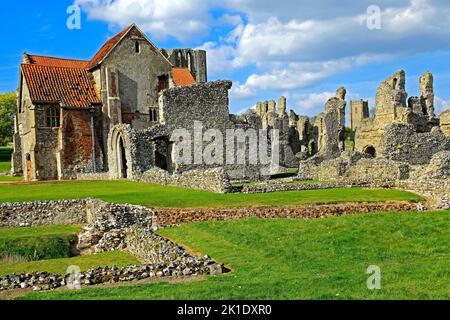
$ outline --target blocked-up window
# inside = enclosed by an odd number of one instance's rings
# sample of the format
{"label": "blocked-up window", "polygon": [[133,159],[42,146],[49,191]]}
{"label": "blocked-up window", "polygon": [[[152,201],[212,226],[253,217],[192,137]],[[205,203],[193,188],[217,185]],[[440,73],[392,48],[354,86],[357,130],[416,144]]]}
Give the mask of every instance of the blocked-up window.
{"label": "blocked-up window", "polygon": [[52,128],[56,128],[60,127],[60,111],[58,107],[50,107],[46,109],[46,127]]}

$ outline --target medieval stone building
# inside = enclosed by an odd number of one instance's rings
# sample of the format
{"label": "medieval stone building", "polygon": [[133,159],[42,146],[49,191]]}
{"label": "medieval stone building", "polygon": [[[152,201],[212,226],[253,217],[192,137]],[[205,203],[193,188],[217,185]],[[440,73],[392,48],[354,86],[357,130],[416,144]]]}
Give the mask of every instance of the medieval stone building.
{"label": "medieval stone building", "polygon": [[[195,121],[201,121],[205,129],[218,127],[223,130],[236,127],[230,119],[228,104],[228,91],[231,87],[231,82],[222,81],[207,83],[206,52],[201,50],[184,49],[160,50],[133,24],[107,41],[90,61],[73,60],[24,54],[21,67],[14,140],[13,171],[17,174],[23,174],[26,180],[38,180],[75,179],[84,174],[95,174],[109,178],[132,178],[154,167],[170,171],[204,168],[203,164],[182,169],[172,163],[170,131],[176,128],[191,128]],[[257,169],[242,167],[228,168],[237,175],[259,175]]]}

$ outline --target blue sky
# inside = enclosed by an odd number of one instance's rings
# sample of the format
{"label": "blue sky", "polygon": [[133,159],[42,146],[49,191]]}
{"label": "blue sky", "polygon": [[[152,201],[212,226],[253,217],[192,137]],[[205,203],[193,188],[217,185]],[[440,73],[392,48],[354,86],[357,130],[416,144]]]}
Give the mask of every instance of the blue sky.
{"label": "blue sky", "polygon": [[[209,79],[232,79],[234,84],[231,93],[231,111],[237,113],[254,106],[257,101],[277,99],[282,94],[288,96],[288,106],[299,114],[314,115],[322,112],[325,101],[342,85],[348,89],[348,99],[369,99],[373,107],[373,98],[380,82],[400,69],[406,70],[408,94],[413,96],[418,94],[418,77],[428,69],[435,75],[436,102],[438,113],[450,107],[450,6],[447,0],[367,0],[349,1],[319,0],[313,2],[304,0],[164,0],[53,0],[26,2],[16,2],[3,3],[0,22],[2,45],[0,65],[0,92],[16,90],[21,52],[71,58],[90,59],[107,39],[132,22],[136,22],[160,48],[188,47],[201,48],[208,50]],[[81,30],[70,30],[66,27],[67,7],[75,3],[81,7]],[[372,9],[368,11],[369,5],[376,5],[380,12],[379,19],[380,29],[369,29],[366,21],[377,17]]]}

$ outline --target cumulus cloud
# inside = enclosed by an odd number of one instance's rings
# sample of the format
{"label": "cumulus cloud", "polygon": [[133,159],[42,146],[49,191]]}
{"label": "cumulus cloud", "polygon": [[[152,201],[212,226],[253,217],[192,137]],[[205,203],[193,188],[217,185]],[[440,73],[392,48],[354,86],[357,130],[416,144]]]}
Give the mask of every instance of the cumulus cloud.
{"label": "cumulus cloud", "polygon": [[210,19],[208,2],[203,0],[166,0],[162,1],[156,0],[75,0],[75,4],[79,5],[87,14],[90,19],[100,20],[123,27],[132,23],[136,23],[141,27],[144,32],[149,32],[152,38],[159,39],[171,36],[182,41],[186,41],[199,36],[207,34],[209,27]]}
{"label": "cumulus cloud", "polygon": [[[255,98],[265,92],[288,91],[294,94],[300,89],[312,87],[328,78],[366,64],[414,54],[445,50],[450,51],[450,7],[445,0],[376,0],[342,1],[338,3],[334,0],[309,1],[303,0],[163,0],[73,0],[93,19],[106,21],[112,25],[124,26],[134,21],[152,38],[173,37],[185,42],[204,43],[199,47],[208,51],[208,72],[214,77],[225,77],[238,70],[251,70],[250,74],[244,73],[246,80],[234,83],[231,95],[233,99],[242,100]],[[371,30],[367,27],[367,8],[373,4],[378,5],[381,11],[381,30]],[[299,109],[314,109],[320,99],[328,97],[328,91],[301,97],[304,105]],[[210,34],[211,30],[218,27],[221,31],[233,29],[227,34]],[[448,103],[441,99],[439,108],[448,108]]]}
{"label": "cumulus cloud", "polygon": [[435,112],[438,116],[439,115],[444,111],[450,109],[450,100],[446,100],[439,97],[436,97],[435,100]]}
{"label": "cumulus cloud", "polygon": [[215,42],[207,42],[196,49],[201,49],[206,50],[207,54],[207,63],[208,73],[213,76],[219,76],[224,74],[233,69],[233,62],[235,54],[235,48],[230,45],[219,45]]}

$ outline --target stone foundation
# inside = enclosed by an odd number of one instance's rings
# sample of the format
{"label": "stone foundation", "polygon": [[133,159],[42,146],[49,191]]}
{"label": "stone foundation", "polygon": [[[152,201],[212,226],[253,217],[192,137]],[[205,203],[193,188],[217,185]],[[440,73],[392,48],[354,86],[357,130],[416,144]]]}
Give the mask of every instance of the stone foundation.
{"label": "stone foundation", "polygon": [[226,208],[222,209],[218,208],[178,209],[155,209],[155,224],[161,227],[165,227],[176,226],[191,222],[238,220],[248,218],[261,218],[265,219],[274,218],[311,219],[339,216],[350,214],[375,212],[386,211],[393,211],[397,212],[404,211],[413,211],[417,210],[417,204],[406,202],[397,202],[393,203],[367,203],[345,204],[309,205],[290,207],[260,207],[238,208]]}
{"label": "stone foundation", "polygon": [[152,169],[144,173],[141,177],[137,178],[137,181],[154,184],[201,190],[219,193],[226,193],[232,190],[229,177],[223,169],[217,168],[219,169],[193,170],[178,174],[171,174],[166,171],[159,169]]}

